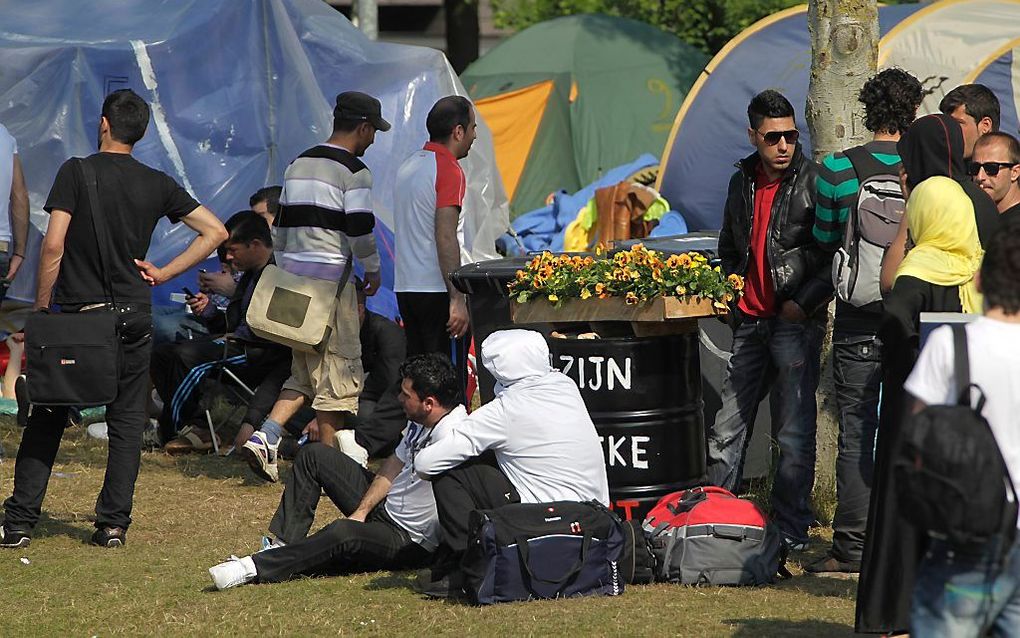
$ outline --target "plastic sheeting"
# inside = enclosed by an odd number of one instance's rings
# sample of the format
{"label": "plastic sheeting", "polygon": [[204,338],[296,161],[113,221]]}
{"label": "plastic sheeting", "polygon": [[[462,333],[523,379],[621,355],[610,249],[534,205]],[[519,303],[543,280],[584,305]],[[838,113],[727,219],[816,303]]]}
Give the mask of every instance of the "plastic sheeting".
{"label": "plastic sheeting", "polygon": [[552,203],[544,207],[519,216],[513,221],[512,226],[518,237],[517,241],[506,234],[501,240],[507,254],[514,255],[543,250],[560,251],[564,250],[564,230],[577,216],[579,212],[594,196],[597,189],[617,184],[642,169],[657,165],[658,161],[653,155],[643,154],[632,162],[611,169],[599,179],[572,194],[562,191],[554,194]]}
{"label": "plastic sheeting", "polygon": [[[358,89],[378,97],[393,129],[379,135],[363,159],[373,172],[378,247],[383,257],[384,290],[369,302],[377,311],[395,315],[392,287],[394,249],[392,201],[395,174],[402,160],[426,142],[425,116],[437,98],[454,93],[467,95],[443,54],[437,50],[371,41],[322,0],[93,0],[79,3],[56,0],[7,0],[0,25],[0,119],[17,139],[31,196],[34,225],[27,262],[10,294],[21,299],[33,299],[39,238],[48,218],[42,208],[58,166],[67,158],[94,153],[102,98],[113,89],[132,88],[150,103],[154,115],[146,135],[135,147],[134,157],[173,176],[222,219],[248,207],[248,197],[262,186],[281,183],[285,167],[299,152],[329,137],[335,94]],[[462,161],[469,182],[463,217],[465,259],[495,258],[494,241],[508,227],[508,208],[495,163],[491,136],[482,121],[470,156]],[[154,233],[148,259],[162,265],[182,250],[194,235],[188,228],[162,221]],[[155,291],[154,304],[169,304],[169,293],[195,282],[194,274],[187,274]]]}

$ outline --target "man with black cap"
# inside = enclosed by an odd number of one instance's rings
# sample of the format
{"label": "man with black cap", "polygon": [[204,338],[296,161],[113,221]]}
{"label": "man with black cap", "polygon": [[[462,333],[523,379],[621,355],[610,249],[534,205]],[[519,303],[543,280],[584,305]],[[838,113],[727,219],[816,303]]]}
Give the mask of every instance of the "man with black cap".
{"label": "man with black cap", "polygon": [[[275,227],[274,248],[278,267],[293,274],[335,281],[352,276],[349,261],[356,258],[364,268],[365,295],[375,295],[380,284],[380,264],[373,233],[375,222],[371,198],[372,176],[360,158],[374,141],[376,131],[388,131],[391,126],[382,116],[380,101],[366,94],[352,91],[337,95],[332,135],[324,142],[304,152],[288,166]],[[269,417],[243,446],[243,452],[256,474],[269,481],[277,481],[277,451],[284,427],[273,416],[308,401],[316,412],[319,440],[332,447],[338,429],[341,449],[354,443],[353,431],[345,427],[345,414],[356,414],[363,373],[360,357],[359,322],[355,286],[347,285],[339,296],[332,321],[329,342],[323,352],[293,352],[291,373]]]}

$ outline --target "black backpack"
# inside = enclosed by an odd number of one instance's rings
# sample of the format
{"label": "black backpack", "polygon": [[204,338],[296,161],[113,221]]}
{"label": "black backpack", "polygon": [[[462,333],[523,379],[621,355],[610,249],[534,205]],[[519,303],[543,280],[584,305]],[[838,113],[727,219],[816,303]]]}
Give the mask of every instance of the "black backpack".
{"label": "black backpack", "polygon": [[[1003,547],[1009,547],[1015,537],[1018,511],[1017,496],[1006,465],[988,422],[981,414],[986,399],[979,387],[971,383],[965,327],[960,324],[951,324],[954,341],[954,367],[959,395],[956,405],[932,405],[906,418],[899,448],[892,464],[900,510],[917,528],[957,546],[971,546],[984,543],[996,537],[1004,537]],[[971,387],[979,393],[977,405],[971,408]]]}

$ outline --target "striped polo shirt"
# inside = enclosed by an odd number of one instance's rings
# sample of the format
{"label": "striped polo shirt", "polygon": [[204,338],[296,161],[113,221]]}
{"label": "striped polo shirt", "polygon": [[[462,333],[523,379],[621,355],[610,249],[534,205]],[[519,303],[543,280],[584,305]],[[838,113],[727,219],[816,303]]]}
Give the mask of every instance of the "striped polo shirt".
{"label": "striped polo shirt", "polygon": [[[844,231],[851,207],[855,205],[859,186],[859,181],[850,160],[840,151],[825,157],[821,163],[816,183],[817,187],[816,218],[813,233],[816,240],[825,250],[836,251],[843,243]],[[890,167],[890,173],[897,174],[901,160],[896,147],[896,142],[888,141],[871,141],[864,146],[876,160]]]}
{"label": "striped polo shirt", "polygon": [[466,190],[465,176],[457,160],[449,149],[440,144],[430,142],[405,160],[398,170],[394,195],[395,237],[396,253],[395,292],[424,292],[443,293],[447,291],[445,279],[439,265],[435,239],[435,218],[437,209],[448,207],[462,208]]}
{"label": "striped polo shirt", "polygon": [[287,167],[280,199],[280,210],[274,222],[274,250],[278,266],[287,272],[322,279],[338,281],[348,260],[356,257],[367,272],[377,272],[380,267],[373,231],[375,224],[371,196],[372,180],[371,173],[361,160],[345,149],[329,144],[321,144],[304,152]]}

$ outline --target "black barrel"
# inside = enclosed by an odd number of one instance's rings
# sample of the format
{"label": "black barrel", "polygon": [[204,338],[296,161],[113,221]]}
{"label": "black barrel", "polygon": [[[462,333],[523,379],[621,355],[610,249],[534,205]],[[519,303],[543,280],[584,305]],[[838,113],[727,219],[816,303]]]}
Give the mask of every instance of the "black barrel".
{"label": "black barrel", "polygon": [[667,336],[594,339],[548,338],[554,366],[576,382],[602,441],[613,508],[628,518],[640,520],[663,495],[687,487],[704,483],[706,464],[704,423],[698,333],[692,332]]}

